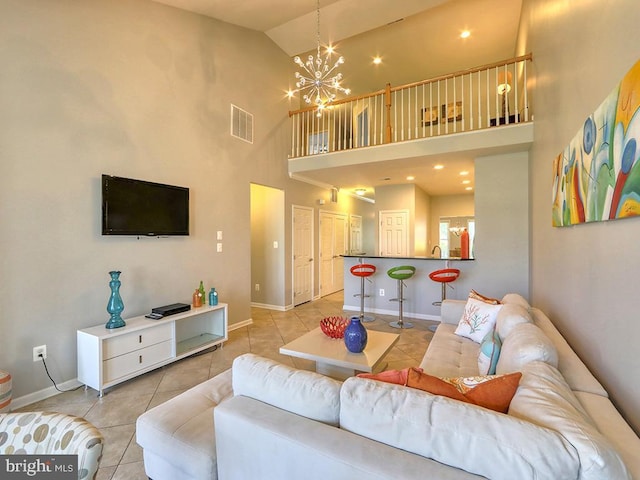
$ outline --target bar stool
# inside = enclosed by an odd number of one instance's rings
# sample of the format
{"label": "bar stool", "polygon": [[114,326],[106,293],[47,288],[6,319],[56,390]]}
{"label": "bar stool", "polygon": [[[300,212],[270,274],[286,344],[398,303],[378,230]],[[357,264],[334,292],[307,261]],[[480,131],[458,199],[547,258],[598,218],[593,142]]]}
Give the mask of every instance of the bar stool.
{"label": "bar stool", "polygon": [[438,301],[432,302],[432,305],[437,306],[442,306],[442,301],[446,299],[446,284],[454,281],[458,278],[460,274],[460,269],[446,268],[445,269],[437,270],[430,273],[429,277],[432,281],[441,283],[442,288],[441,299],[442,300]]}
{"label": "bar stool", "polygon": [[391,278],[397,281],[397,287],[398,297],[394,299],[390,299],[390,301],[397,301],[399,305],[399,317],[398,321],[390,322],[390,327],[405,329],[413,327],[413,324],[403,322],[403,304],[404,300],[403,294],[404,280],[411,278],[415,274],[416,268],[413,266],[398,266],[392,268],[387,271],[387,275]]}
{"label": "bar stool", "polygon": [[358,293],[353,295],[355,297],[360,297],[360,312],[359,317],[361,322],[370,322],[375,319],[372,317],[365,317],[364,312],[364,299],[371,296],[365,294],[365,279],[372,281],[368,277],[372,275],[376,272],[376,267],[371,264],[366,264],[356,264],[350,268],[350,273],[355,276],[360,277],[361,281],[361,289],[359,295]]}

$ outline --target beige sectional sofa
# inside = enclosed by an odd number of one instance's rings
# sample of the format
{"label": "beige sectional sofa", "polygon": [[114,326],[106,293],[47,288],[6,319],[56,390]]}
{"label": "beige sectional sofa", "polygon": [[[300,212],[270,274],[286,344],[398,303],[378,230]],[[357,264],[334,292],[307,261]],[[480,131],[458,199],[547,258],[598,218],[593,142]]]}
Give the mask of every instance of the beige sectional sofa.
{"label": "beige sectional sofa", "polygon": [[[299,370],[250,354],[238,357],[230,370],[141,415],[137,424],[137,441],[143,448],[146,473],[154,480],[207,479],[361,479],[479,479],[640,479],[640,441],[613,406],[604,389],[542,312],[530,306],[519,295],[506,295],[495,326],[503,344],[496,373],[519,371],[523,374],[507,415],[408,387],[355,377],[342,382],[311,372]],[[420,365],[426,373],[441,377],[477,376],[479,345],[454,333],[466,302],[446,300],[442,307],[442,320]]]}

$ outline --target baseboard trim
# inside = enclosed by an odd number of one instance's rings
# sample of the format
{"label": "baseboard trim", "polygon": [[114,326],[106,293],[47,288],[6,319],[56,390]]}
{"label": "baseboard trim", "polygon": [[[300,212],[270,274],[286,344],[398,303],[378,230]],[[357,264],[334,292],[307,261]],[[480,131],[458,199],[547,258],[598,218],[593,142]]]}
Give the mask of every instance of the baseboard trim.
{"label": "baseboard trim", "polygon": [[239,322],[238,322],[228,325],[228,331],[233,331],[237,329],[249,326],[253,324],[253,321],[250,317],[249,319]]}
{"label": "baseboard trim", "polygon": [[[421,320],[427,320],[441,322],[441,316],[417,313],[404,311],[403,313],[403,317]],[[398,310],[376,309],[365,309],[365,313],[368,313],[384,315],[397,316],[398,314]],[[359,312],[359,307],[355,307],[350,305],[343,305],[343,311],[355,311]]]}
{"label": "baseboard trim", "polygon": [[271,310],[280,311],[287,311],[294,307],[291,306],[285,306],[266,304],[259,303],[255,302],[251,302],[251,307],[260,308]]}
{"label": "baseboard trim", "polygon": [[[11,406],[11,410],[23,407],[30,404],[41,401],[54,396],[60,393],[54,386],[51,386],[41,390],[19,397],[12,399]],[[58,384],[58,388],[62,390],[70,390],[83,385],[75,378]]]}

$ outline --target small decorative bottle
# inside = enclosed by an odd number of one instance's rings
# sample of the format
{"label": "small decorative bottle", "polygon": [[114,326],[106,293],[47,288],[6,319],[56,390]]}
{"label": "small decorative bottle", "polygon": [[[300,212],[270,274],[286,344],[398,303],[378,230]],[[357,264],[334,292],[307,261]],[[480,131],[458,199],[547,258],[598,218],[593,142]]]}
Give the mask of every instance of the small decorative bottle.
{"label": "small decorative bottle", "polygon": [[461,240],[461,258],[464,259],[469,259],[469,234],[467,230],[468,229],[464,229],[462,233],[460,238]]}
{"label": "small decorative bottle", "polygon": [[368,338],[367,331],[360,321],[359,317],[355,316],[350,318],[351,319],[349,324],[345,330],[344,335],[344,341],[347,349],[353,353],[361,353],[366,346]]}
{"label": "small decorative bottle", "polygon": [[209,305],[214,306],[218,304],[218,294],[215,289],[216,288],[211,287],[211,291],[209,293]]}
{"label": "small decorative bottle", "polygon": [[201,307],[202,305],[202,297],[199,291],[199,289],[195,289],[193,296],[193,307],[196,308]]}
{"label": "small decorative bottle", "polygon": [[202,305],[205,305],[206,303],[206,293],[203,285],[203,281],[200,281],[199,290],[199,292],[201,296],[202,301]]}

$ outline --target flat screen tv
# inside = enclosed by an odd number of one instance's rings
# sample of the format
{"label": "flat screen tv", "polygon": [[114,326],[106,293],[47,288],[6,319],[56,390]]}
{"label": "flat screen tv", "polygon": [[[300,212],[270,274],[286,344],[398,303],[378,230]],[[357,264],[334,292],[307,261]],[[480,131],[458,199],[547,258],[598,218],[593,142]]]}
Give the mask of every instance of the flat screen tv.
{"label": "flat screen tv", "polygon": [[187,188],[107,175],[102,175],[102,235],[168,236],[177,235],[189,235],[189,189]]}

